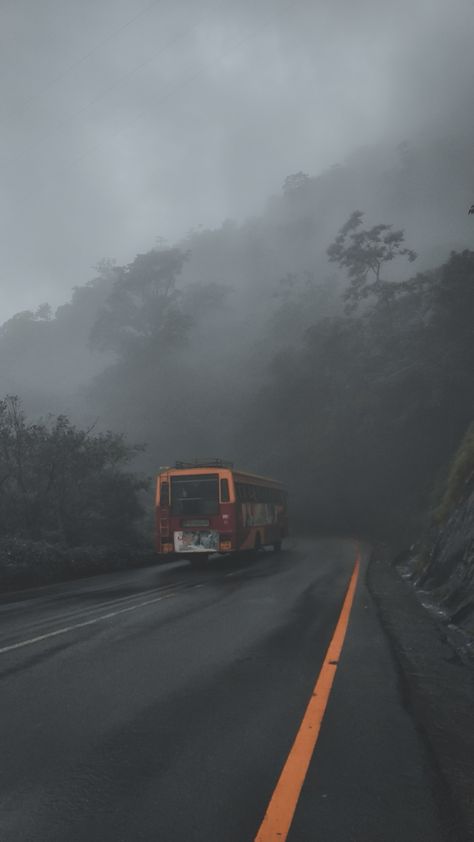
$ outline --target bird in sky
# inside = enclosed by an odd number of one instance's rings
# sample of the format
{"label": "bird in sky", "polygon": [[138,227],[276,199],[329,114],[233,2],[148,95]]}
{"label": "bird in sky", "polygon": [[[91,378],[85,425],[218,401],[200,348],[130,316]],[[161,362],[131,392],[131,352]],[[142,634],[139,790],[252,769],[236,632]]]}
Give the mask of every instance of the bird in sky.
{"label": "bird in sky", "polygon": [[469,209],[468,214],[469,215],[474,214],[474,204],[472,204]]}

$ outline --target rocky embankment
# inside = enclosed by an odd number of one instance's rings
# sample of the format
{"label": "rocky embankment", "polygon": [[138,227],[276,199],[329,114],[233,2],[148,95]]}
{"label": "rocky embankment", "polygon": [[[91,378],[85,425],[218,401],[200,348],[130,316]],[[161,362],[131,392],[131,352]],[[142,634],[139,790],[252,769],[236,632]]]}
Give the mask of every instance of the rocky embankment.
{"label": "rocky embankment", "polygon": [[474,663],[474,423],[466,432],[448,470],[443,494],[436,509],[432,513],[429,527],[422,541],[399,560],[399,570],[405,578],[411,581],[424,605],[432,612],[445,627],[449,637],[461,654]]}
{"label": "rocky embankment", "polygon": [[462,842],[474,839],[473,762],[474,750],[473,712],[474,698],[474,474],[464,448],[462,459],[457,455],[448,479],[445,494],[433,518],[424,540],[394,561],[392,553],[375,548],[369,571],[369,586],[378,606],[380,618],[390,639],[400,670],[400,686],[407,708],[415,719],[434,773],[433,785],[438,805],[444,816],[450,839]]}
{"label": "rocky embankment", "polygon": [[474,840],[473,764],[474,748],[473,713],[474,697],[474,425],[468,431],[448,471],[444,492],[423,539],[395,560],[388,549],[375,548],[369,571],[369,586],[377,603],[381,620],[391,641],[394,654],[399,664],[401,688],[408,709],[416,720],[434,771],[433,785],[450,831],[449,838],[455,840]]}
{"label": "rocky embankment", "polygon": [[399,564],[400,573],[412,581],[424,605],[432,612],[438,615],[439,620],[445,625],[449,636],[463,656],[474,661],[474,475],[470,475],[463,485],[463,493],[441,522],[431,527],[424,541]]}

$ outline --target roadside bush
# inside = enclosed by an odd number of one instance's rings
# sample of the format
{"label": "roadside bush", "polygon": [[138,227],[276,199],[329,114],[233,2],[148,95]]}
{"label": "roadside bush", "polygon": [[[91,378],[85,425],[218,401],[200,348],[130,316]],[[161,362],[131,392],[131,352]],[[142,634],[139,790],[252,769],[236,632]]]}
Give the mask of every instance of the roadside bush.
{"label": "roadside bush", "polygon": [[124,545],[92,546],[69,547],[62,545],[16,537],[0,538],[0,590],[19,589],[37,585],[63,581],[155,563],[157,558],[152,550],[144,546],[131,547]]}
{"label": "roadside bush", "polygon": [[90,430],[82,430],[74,426],[65,416],[51,417],[46,421],[32,423],[27,421],[18,398],[10,396],[0,401],[0,537],[13,536],[47,544],[71,546],[139,544],[139,522],[144,514],[140,494],[148,487],[146,482],[124,469],[140,448],[128,445],[120,434],[109,432],[95,434]]}
{"label": "roadside bush", "polygon": [[434,513],[435,522],[440,524],[445,521],[456,504],[465,497],[474,481],[474,424],[471,424],[461,443],[461,444],[451,464],[448,475],[445,491],[441,501]]}
{"label": "roadside bush", "polygon": [[90,430],[76,428],[64,415],[33,423],[27,420],[17,397],[8,396],[0,402],[0,588],[10,589],[91,575],[143,564],[155,560],[143,527],[145,511],[143,502],[148,483],[124,469],[140,448],[128,445],[120,434],[109,432],[95,434]]}

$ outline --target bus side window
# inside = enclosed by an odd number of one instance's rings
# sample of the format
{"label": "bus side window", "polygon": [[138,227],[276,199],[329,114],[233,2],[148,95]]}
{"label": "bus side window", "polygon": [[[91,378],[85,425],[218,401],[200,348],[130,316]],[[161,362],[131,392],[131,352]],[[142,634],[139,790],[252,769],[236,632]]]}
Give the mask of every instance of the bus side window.
{"label": "bus side window", "polygon": [[169,506],[169,482],[162,482],[160,490],[160,506]]}
{"label": "bus side window", "polygon": [[224,503],[229,502],[230,497],[229,494],[229,488],[228,481],[226,478],[222,478],[224,479],[221,479],[220,487],[221,495],[221,502]]}

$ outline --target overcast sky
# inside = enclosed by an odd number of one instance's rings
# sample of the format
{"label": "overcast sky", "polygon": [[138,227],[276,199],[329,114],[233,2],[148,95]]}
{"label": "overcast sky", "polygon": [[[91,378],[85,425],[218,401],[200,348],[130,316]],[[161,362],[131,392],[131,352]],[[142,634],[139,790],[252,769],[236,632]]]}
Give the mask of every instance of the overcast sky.
{"label": "overcast sky", "polygon": [[153,245],[159,236],[172,241],[196,226],[215,227],[228,217],[239,220],[260,210],[289,173],[303,170],[312,175],[344,159],[354,148],[389,138],[395,144],[450,117],[453,103],[466,97],[472,108],[474,5],[471,0],[399,0],[395,3],[367,0],[239,0],[0,0],[1,18],[0,88],[2,192],[0,196],[2,241],[0,319],[46,300],[56,305],[69,298],[71,287],[93,278],[93,266],[102,258],[115,258],[122,264]]}

